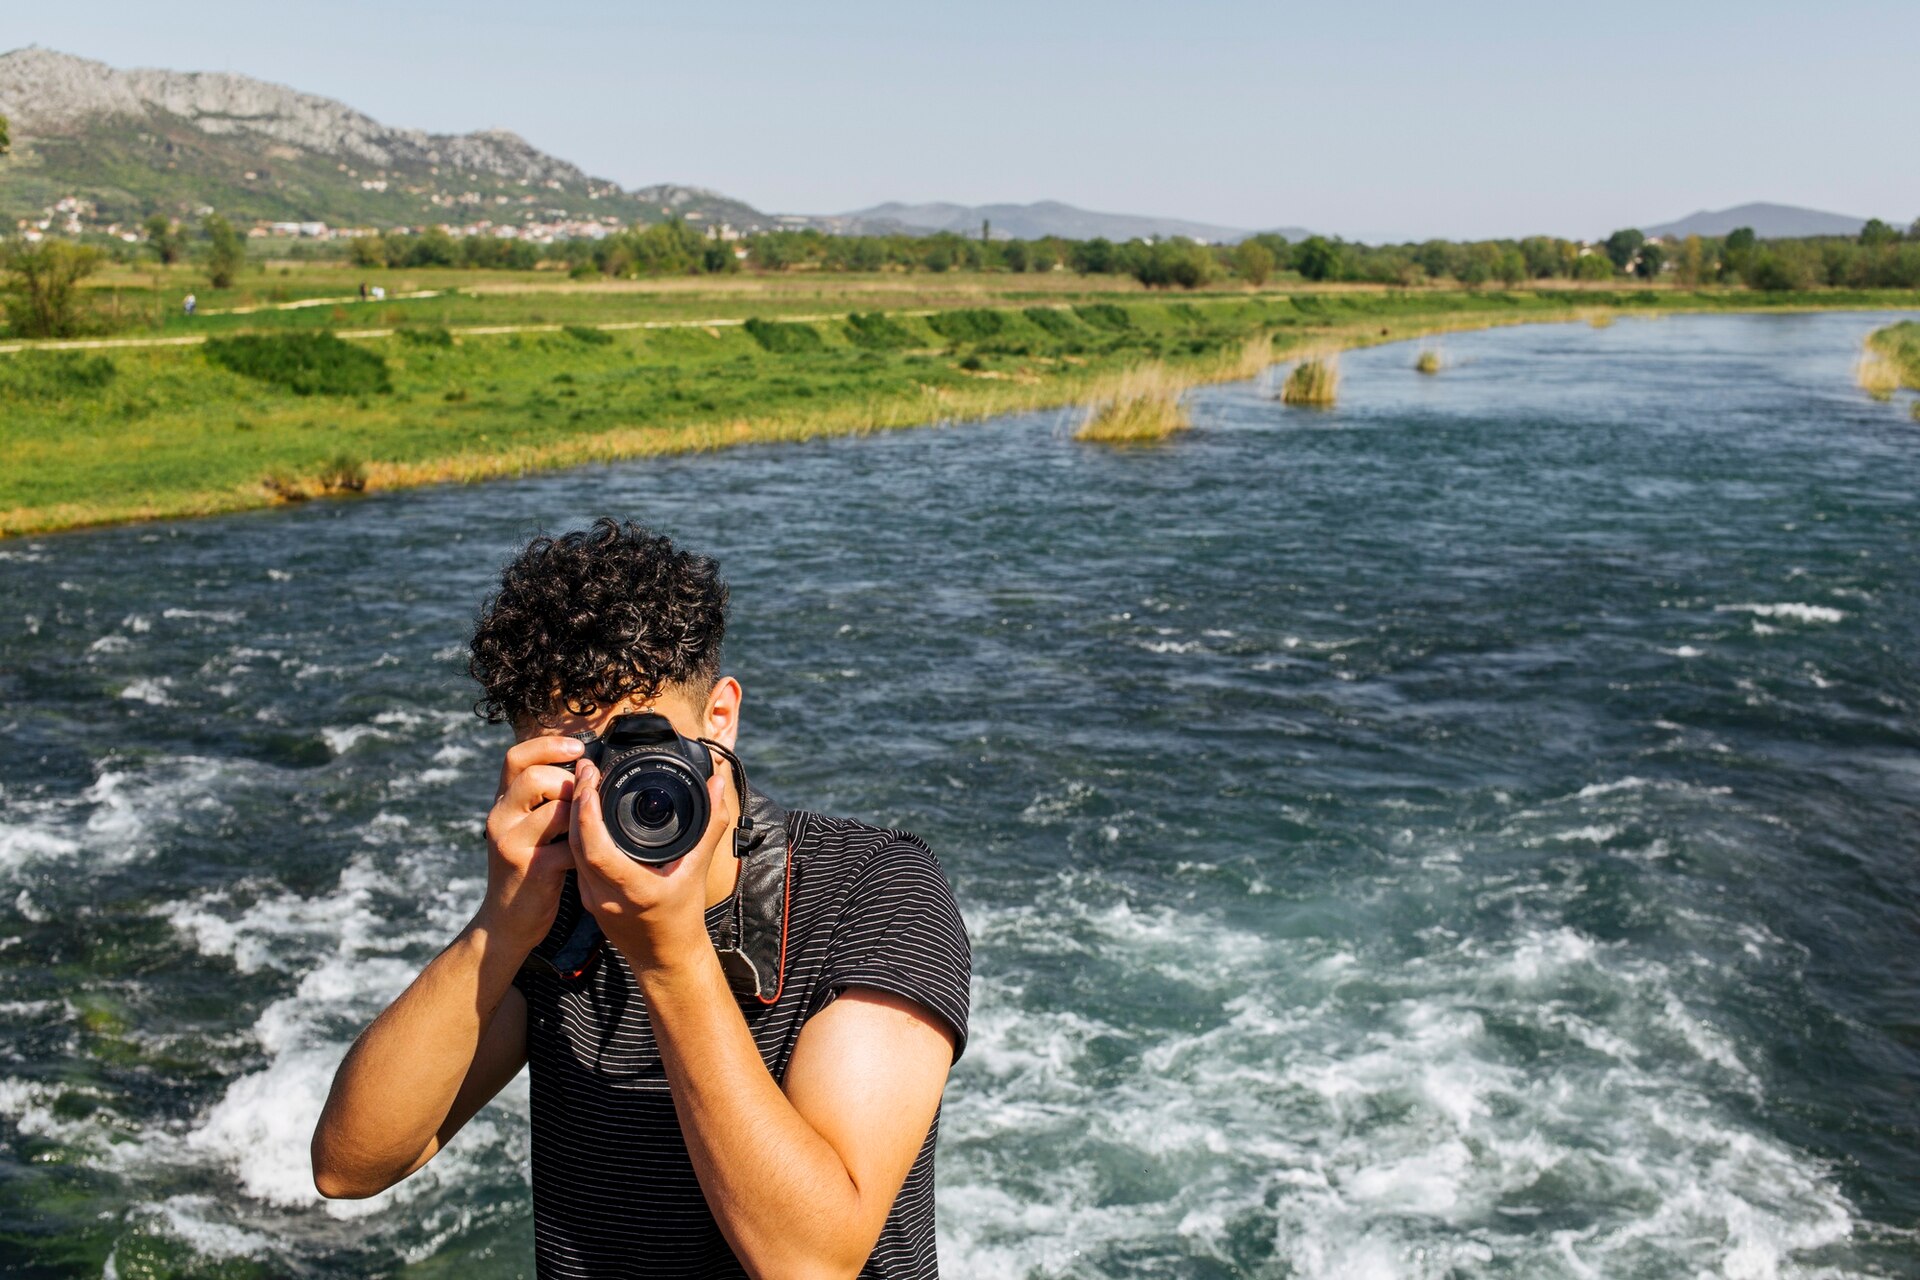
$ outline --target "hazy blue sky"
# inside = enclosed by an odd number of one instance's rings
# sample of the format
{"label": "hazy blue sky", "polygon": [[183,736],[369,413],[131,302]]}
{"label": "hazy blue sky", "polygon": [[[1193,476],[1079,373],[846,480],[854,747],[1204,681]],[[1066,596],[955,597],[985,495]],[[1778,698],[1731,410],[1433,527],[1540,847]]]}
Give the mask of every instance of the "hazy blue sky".
{"label": "hazy blue sky", "polygon": [[888,199],[983,202],[1055,198],[1097,209],[1182,216],[1244,227],[1303,225],[1361,238],[1595,233],[1759,198],[1905,222],[1920,215],[1920,3],[1681,1],[1570,6],[1547,3],[1160,3],[986,0],[935,6],[910,0],[706,5],[493,3],[137,3],[121,0],[30,7],[9,1],[0,47],[36,43],[118,64],[242,72],[344,100],[387,123],[449,132],[499,126],[626,186],[668,181],[713,187],[770,211],[836,212]]}

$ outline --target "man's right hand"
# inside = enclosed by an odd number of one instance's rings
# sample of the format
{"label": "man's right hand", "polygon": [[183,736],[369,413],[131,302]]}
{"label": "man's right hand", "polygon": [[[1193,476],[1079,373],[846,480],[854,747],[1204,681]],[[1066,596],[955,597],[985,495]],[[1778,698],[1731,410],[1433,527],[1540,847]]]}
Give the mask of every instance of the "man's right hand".
{"label": "man's right hand", "polygon": [[557,766],[578,760],[585,745],[573,737],[547,735],[520,741],[507,752],[500,775],[497,798],[487,818],[488,889],[476,923],[524,956],[546,936],[556,914],[565,874],[573,866],[568,835],[574,775]]}

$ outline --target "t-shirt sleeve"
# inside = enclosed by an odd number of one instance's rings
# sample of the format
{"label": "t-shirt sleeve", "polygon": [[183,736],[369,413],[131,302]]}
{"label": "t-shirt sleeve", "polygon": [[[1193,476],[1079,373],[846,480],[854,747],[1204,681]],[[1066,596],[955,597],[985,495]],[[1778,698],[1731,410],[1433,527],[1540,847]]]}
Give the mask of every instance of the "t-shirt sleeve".
{"label": "t-shirt sleeve", "polygon": [[877,850],[858,871],[832,934],[821,981],[810,1015],[853,986],[876,989],[913,1001],[946,1023],[954,1035],[956,1061],[967,1041],[971,967],[970,946],[956,902],[932,851],[915,837],[902,837]]}

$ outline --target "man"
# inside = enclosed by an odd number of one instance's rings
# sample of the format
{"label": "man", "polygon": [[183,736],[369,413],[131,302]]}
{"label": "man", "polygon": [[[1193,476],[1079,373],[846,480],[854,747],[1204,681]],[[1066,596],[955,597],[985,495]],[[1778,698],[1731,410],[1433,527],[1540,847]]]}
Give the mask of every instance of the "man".
{"label": "man", "polygon": [[714,564],[636,526],[601,519],[589,530],[536,539],[506,568],[475,629],[470,668],[483,687],[482,713],[515,729],[486,827],[489,884],[474,920],[364,1032],[343,1061],[312,1141],[315,1186],[327,1197],[372,1196],[424,1165],[526,1062],[531,1065],[532,1185],[540,1276],[934,1277],[933,1160],[940,1092],[966,1038],[970,957],[962,922],[932,853],[910,834],[778,807],[741,780],[717,750],[708,791],[713,817],[694,851],[662,867],[631,860],[614,845],[601,811],[598,773],[572,732],[605,730],[620,713],[663,714],[682,737],[734,748],[743,699],[738,681],[718,673],[728,594]]}

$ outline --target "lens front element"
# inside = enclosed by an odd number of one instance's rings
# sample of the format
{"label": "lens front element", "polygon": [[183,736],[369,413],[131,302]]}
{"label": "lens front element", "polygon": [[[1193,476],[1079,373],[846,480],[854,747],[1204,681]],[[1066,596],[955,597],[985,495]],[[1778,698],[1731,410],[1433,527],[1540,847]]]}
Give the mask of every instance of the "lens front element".
{"label": "lens front element", "polygon": [[708,824],[708,799],[704,784],[678,756],[645,752],[616,764],[602,784],[603,810],[610,815],[609,831],[623,852],[638,861],[655,864],[673,861],[693,849]]}

